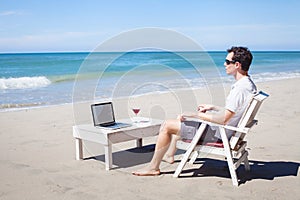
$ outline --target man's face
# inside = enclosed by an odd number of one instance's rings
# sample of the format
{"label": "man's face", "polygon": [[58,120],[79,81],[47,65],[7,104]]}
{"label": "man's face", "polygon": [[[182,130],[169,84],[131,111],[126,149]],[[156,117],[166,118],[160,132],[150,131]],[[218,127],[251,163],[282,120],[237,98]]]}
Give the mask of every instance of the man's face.
{"label": "man's face", "polygon": [[[235,62],[229,62],[231,63],[224,62],[225,70],[226,68],[226,73],[229,75],[235,75],[237,71],[237,67]],[[227,54],[226,59],[227,60],[229,61],[233,61],[232,58],[234,54],[235,53],[231,52]]]}

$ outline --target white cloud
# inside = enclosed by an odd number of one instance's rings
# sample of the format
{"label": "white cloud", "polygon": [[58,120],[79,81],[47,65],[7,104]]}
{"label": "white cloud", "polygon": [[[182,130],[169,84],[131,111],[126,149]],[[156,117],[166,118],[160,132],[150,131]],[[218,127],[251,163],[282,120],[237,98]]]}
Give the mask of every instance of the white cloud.
{"label": "white cloud", "polygon": [[245,45],[257,49],[257,48],[261,49],[262,47],[265,49],[299,49],[300,43],[300,38],[298,37],[300,33],[300,26],[291,24],[248,24],[243,25],[225,25],[215,26],[185,27],[181,27],[173,28],[183,33],[188,35],[193,38],[206,48],[211,49],[219,49],[226,48],[231,45]]}
{"label": "white cloud", "polygon": [[96,46],[100,41],[102,33],[100,32],[63,32],[59,33],[52,33],[38,34],[26,35],[15,37],[0,37],[0,52],[7,52],[40,51],[56,51],[73,50],[77,51],[84,50],[90,50]]}
{"label": "white cloud", "polygon": [[18,15],[22,15],[23,13],[19,11],[15,11],[9,10],[11,11],[4,11],[0,12],[0,16],[5,16]]}
{"label": "white cloud", "polygon": [[224,25],[206,26],[186,27],[175,27],[171,28],[174,29],[182,31],[212,31],[231,30],[237,30],[235,31],[242,30],[252,30],[250,31],[257,30],[265,30],[284,29],[290,29],[299,28],[299,26],[298,25],[286,24],[238,24],[236,25]]}
{"label": "white cloud", "polygon": [[[232,45],[245,45],[252,49],[264,50],[285,50],[299,50],[300,42],[299,33],[300,35],[300,28],[298,25],[280,24],[251,24],[247,25],[230,25],[191,27],[173,27],[168,29],[178,31],[181,33],[195,41],[206,50],[220,50],[225,49]],[[0,37],[0,52],[21,52],[32,51],[36,52],[41,51],[88,51],[93,49],[102,42],[104,42],[115,36],[120,34],[120,30],[106,30],[104,31],[78,31],[56,32],[50,31],[42,33],[28,35]],[[175,40],[170,38],[164,38],[165,42],[171,42]],[[116,43],[116,48],[122,46],[121,43]],[[141,40],[145,40],[144,36]]]}

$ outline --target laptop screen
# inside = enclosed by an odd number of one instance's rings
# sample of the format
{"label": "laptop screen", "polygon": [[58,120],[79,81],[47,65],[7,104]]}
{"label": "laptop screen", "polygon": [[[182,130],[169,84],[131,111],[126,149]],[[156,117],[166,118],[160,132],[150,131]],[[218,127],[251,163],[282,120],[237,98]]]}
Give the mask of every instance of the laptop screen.
{"label": "laptop screen", "polygon": [[103,103],[95,104],[91,105],[93,120],[95,126],[100,126],[98,125],[105,126],[111,125],[115,123],[115,120],[113,110],[112,102],[105,102],[107,103]]}

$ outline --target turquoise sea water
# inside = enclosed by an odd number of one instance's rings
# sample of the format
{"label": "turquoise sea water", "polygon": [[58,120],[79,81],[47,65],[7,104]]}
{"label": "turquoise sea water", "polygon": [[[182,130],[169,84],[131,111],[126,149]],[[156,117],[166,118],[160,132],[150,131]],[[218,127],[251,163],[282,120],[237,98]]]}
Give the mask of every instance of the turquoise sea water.
{"label": "turquoise sea water", "polygon": [[[88,101],[92,97],[99,100],[107,98],[118,97],[156,92],[163,92],[172,89],[195,88],[203,87],[208,84],[226,83],[232,83],[233,78],[226,75],[223,64],[227,52],[179,52],[175,53],[169,52],[131,52],[129,53],[38,53],[14,54],[0,54],[0,109],[3,110],[37,106],[43,106],[70,103],[73,101],[75,83],[75,92],[82,92],[79,99],[77,97],[75,101]],[[254,81],[257,82],[300,77],[300,52],[253,52],[254,58],[251,68],[250,73]],[[78,91],[78,88],[92,88],[92,90],[84,90]]]}

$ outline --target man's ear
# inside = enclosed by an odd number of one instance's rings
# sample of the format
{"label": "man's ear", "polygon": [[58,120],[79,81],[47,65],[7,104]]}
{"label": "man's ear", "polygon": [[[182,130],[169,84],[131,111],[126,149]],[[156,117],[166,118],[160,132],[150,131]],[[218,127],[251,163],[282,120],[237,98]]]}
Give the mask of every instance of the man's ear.
{"label": "man's ear", "polygon": [[235,62],[235,67],[236,69],[240,68],[241,70],[241,63],[237,62]]}

